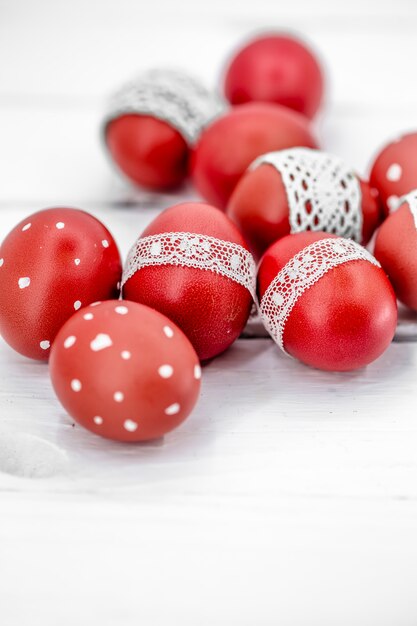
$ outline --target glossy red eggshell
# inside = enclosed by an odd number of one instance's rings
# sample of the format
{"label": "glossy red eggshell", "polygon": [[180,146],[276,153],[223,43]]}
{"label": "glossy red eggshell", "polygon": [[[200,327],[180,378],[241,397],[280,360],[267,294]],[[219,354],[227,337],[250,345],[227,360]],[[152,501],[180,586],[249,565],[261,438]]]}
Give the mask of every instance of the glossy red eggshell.
{"label": "glossy red eggshell", "polygon": [[[396,330],[397,312],[395,294],[383,270],[363,259],[342,264],[332,269],[304,292],[297,301],[286,323],[284,334],[284,347],[289,354],[306,364],[324,370],[340,371],[357,369],[366,366],[380,356],[390,344]],[[271,282],[286,263],[303,248],[320,239],[334,236],[318,232],[309,232],[293,235],[288,235],[271,246],[264,255],[259,268],[258,279],[259,296],[262,297]]]}
{"label": "glossy red eggshell", "polygon": [[[260,257],[270,245],[290,232],[288,196],[280,172],[274,167],[268,164],[263,164],[252,170],[248,170],[238,183],[229,201],[226,212],[229,217],[237,224],[246,238],[256,256]],[[381,218],[378,200],[372,194],[368,183],[360,180],[361,194],[361,206],[363,222],[362,229],[362,242],[364,246],[370,239]]]}
{"label": "glossy red eggshell", "polygon": [[118,297],[118,284],[121,278],[121,259],[114,239],[102,223],[86,212],[69,208],[55,208],[36,212],[19,223],[6,237],[0,248],[0,333],[8,344],[23,355],[36,359],[48,359],[49,348],[63,323],[79,308],[98,300]]}
{"label": "glossy red eggshell", "polygon": [[[168,265],[142,268],[127,281],[123,289],[123,297],[153,307],[174,321],[184,332],[190,340],[201,360],[206,360],[219,354],[228,348],[242,332],[248,318],[252,303],[251,295],[245,287],[227,277],[203,269]],[[156,218],[142,233],[142,237],[167,232],[185,232],[208,235],[226,241],[233,242],[247,249],[247,244],[235,225],[218,209],[202,203],[184,203],[169,208]]]}
{"label": "glossy red eggshell", "polygon": [[148,115],[128,114],[113,120],[106,127],[106,142],[112,157],[122,172],[136,184],[154,190],[163,190],[177,186],[184,181],[187,174],[188,166],[189,147],[180,133],[166,122]]}
{"label": "glossy red eggshell", "polygon": [[177,326],[158,312],[136,303],[128,302],[107,301],[80,311],[67,321],[58,334],[51,351],[50,366],[51,380],[58,398],[71,416],[82,426],[103,437],[126,442],[142,441],[161,437],[181,424],[195,406],[199,393],[201,372],[197,356],[190,343]]}
{"label": "glossy red eggshell", "polygon": [[225,94],[229,101],[235,105],[251,102],[267,102],[279,104],[301,113],[310,118],[314,116],[320,106],[323,95],[323,74],[320,66],[315,56],[304,44],[293,37],[275,34],[258,37],[242,47],[232,59],[226,71],[224,85]]}
{"label": "glossy red eggshell", "polygon": [[235,108],[217,119],[203,132],[192,155],[191,167],[194,184],[202,196],[212,204],[221,208],[225,208],[230,197],[238,182],[249,166],[258,156],[267,152],[300,146],[317,148],[317,143],[310,129],[308,120],[299,114],[278,105],[263,103],[250,103]]}
{"label": "glossy red eggshell", "polygon": [[370,179],[370,186],[378,190],[383,207],[385,215],[387,215],[398,207],[399,198],[416,188],[417,188],[417,170],[416,166],[417,158],[417,132],[413,132],[405,135],[387,144],[379,153],[375,159],[371,168]]}
{"label": "glossy red eggshell", "polygon": [[398,210],[389,216],[381,226],[376,237],[374,254],[386,272],[393,286],[398,299],[407,306],[417,311],[417,232],[413,217],[407,203],[403,203]]}

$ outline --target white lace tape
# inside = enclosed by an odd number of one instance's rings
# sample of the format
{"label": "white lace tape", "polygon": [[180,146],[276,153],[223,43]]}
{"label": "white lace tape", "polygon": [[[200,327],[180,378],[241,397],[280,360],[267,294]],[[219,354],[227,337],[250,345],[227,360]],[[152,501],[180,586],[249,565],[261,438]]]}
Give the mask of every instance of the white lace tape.
{"label": "white lace tape", "polygon": [[399,199],[398,207],[405,202],[407,202],[410,211],[414,220],[414,223],[417,229],[417,189],[416,189],[406,194]]}
{"label": "white lace tape", "polygon": [[323,231],[350,238],[358,242],[362,241],[362,227],[361,190],[359,180],[353,171],[346,166],[342,160],[335,156],[321,151],[304,148],[295,148],[264,154],[253,162],[249,169],[254,169],[263,164],[271,164],[281,175],[287,195],[291,233],[303,232],[307,230]]}
{"label": "white lace tape", "polygon": [[136,272],[145,267],[151,266],[172,265],[207,270],[229,278],[247,288],[255,300],[256,296],[256,265],[251,253],[238,244],[199,234],[184,232],[171,232],[139,238],[129,252],[122,278],[122,287]]}
{"label": "white lace tape", "polygon": [[123,115],[131,113],[150,115],[166,122],[179,131],[189,144],[193,145],[206,125],[226,109],[226,105],[219,95],[209,91],[197,80],[180,71],[168,69],[154,69],[145,73],[123,86],[110,100],[107,114],[104,123],[104,129],[110,121]]}
{"label": "white lace tape", "polygon": [[326,238],[312,243],[295,255],[280,271],[270,284],[261,299],[260,310],[262,319],[267,330],[274,340],[285,353],[284,339],[285,326],[293,308],[302,294],[333,268],[348,262],[358,260],[365,260],[380,268],[378,261],[364,248],[352,240],[341,238]]}

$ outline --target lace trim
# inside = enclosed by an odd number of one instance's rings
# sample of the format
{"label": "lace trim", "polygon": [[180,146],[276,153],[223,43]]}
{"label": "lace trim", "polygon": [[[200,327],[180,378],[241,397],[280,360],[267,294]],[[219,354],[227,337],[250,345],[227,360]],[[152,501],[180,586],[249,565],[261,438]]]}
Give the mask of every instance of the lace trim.
{"label": "lace trim", "polygon": [[364,248],[352,240],[340,238],[327,238],[312,243],[297,254],[284,266],[272,281],[261,299],[260,308],[261,315],[266,328],[281,349],[285,352],[283,339],[286,323],[294,306],[302,294],[328,272],[339,265],[356,260],[365,260],[380,268],[378,261]]}
{"label": "lace trim", "polygon": [[227,277],[247,288],[255,300],[256,294],[256,266],[251,253],[238,244],[217,239],[209,236],[184,232],[171,232],[139,238],[129,252],[122,278],[122,286],[138,271],[143,267],[165,265],[173,265],[208,270]]}
{"label": "lace trim", "polygon": [[178,130],[185,139],[192,145],[196,142],[204,127],[215,117],[222,113],[226,108],[225,102],[216,94],[209,91],[198,81],[179,71],[166,69],[155,69],[147,72],[123,86],[110,100],[105,122],[105,127],[112,120],[127,113],[149,114],[166,122]]}
{"label": "lace trim", "polygon": [[417,229],[417,190],[414,190],[401,197],[399,201],[398,206],[405,202],[407,202],[411,213],[414,220],[414,223]]}
{"label": "lace trim", "polygon": [[277,152],[273,152],[260,156],[251,166],[251,170],[262,164],[270,164],[281,173],[288,200],[290,228],[292,233],[303,232],[307,230],[324,231],[353,239],[359,243],[362,239],[362,219],[360,183],[356,175],[337,157],[324,152],[305,148],[295,148]]}

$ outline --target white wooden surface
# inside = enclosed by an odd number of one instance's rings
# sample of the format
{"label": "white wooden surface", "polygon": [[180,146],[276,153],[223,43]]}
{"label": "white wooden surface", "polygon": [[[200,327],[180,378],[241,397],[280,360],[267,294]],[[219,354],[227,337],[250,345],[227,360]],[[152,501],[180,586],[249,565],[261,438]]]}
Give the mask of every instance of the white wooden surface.
{"label": "white wooden surface", "polygon": [[[415,584],[417,573],[417,345],[410,341],[394,342],[382,358],[363,372],[335,375],[314,371],[287,359],[266,339],[245,339],[205,368],[201,401],[191,419],[164,440],[141,446],[125,446],[103,441],[74,425],[53,396],[45,365],[25,360],[0,343],[0,502],[0,623],[6,626],[68,626],[90,624],[105,626],[232,626],[415,626],[417,619]],[[348,159],[362,174],[378,146],[391,136],[417,126],[417,91],[411,70],[416,54],[417,5],[414,0],[284,1],[259,0],[255,3],[179,0],[83,2],[0,0],[0,238],[27,213],[56,203],[77,206],[91,211],[109,225],[125,254],[135,235],[162,208],[178,198],[135,193],[113,174],[102,151],[97,134],[104,95],[119,82],[141,68],[167,62],[190,69],[214,85],[223,59],[242,36],[264,26],[302,30],[327,62],[330,94],[319,126],[324,146]],[[39,480],[14,476],[18,463],[26,473],[60,469],[56,476]],[[180,197],[195,197],[191,188]]]}

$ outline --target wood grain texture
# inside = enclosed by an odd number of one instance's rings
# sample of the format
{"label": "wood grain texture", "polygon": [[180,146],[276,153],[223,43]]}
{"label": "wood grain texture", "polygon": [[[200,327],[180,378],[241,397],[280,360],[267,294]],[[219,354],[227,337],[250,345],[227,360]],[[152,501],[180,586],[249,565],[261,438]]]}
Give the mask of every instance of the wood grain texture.
{"label": "wood grain texture", "polygon": [[[116,626],[196,626],[415,626],[417,618],[415,583],[417,572],[417,423],[416,412],[417,376],[416,315],[403,312],[399,335],[383,357],[364,371],[348,374],[332,374],[311,370],[281,354],[269,339],[243,339],[204,369],[201,401],[189,421],[163,440],[133,447],[104,441],[74,425],[54,397],[45,364],[30,362],[0,343],[0,445],[0,453],[22,434],[35,446],[39,438],[63,454],[55,476],[37,480],[0,473],[0,623],[9,626]],[[135,238],[160,209],[183,198],[197,198],[191,187],[163,197],[133,190],[112,171],[100,144],[99,127],[106,94],[121,81],[147,65],[169,64],[185,67],[215,85],[223,60],[241,37],[264,26],[302,30],[328,64],[329,99],[317,126],[323,145],[346,159],[363,175],[374,153],[385,140],[417,125],[417,88],[409,72],[416,54],[417,4],[412,0],[352,0],[346,4],[327,0],[236,2],[178,0],[81,2],[0,0],[0,239],[28,213],[55,204],[86,208],[110,226],[124,257]]]}

